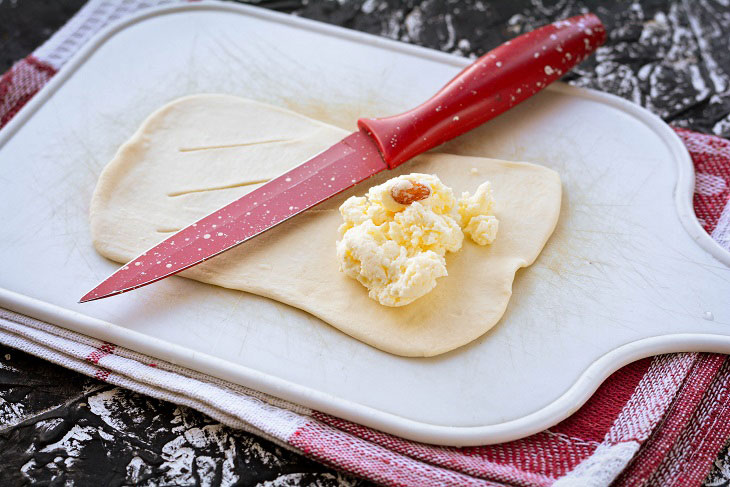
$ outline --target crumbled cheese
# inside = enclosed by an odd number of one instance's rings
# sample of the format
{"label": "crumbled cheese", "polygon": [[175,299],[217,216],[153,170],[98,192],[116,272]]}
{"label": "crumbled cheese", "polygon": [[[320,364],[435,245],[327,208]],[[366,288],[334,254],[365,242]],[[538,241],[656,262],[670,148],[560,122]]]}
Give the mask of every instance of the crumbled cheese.
{"label": "crumbled cheese", "polygon": [[458,202],[458,212],[460,219],[460,224],[466,234],[476,243],[480,245],[485,245],[490,244],[495,240],[498,229],[499,222],[493,214],[494,200],[490,182],[486,181],[480,185],[472,197],[468,192],[464,192]]}
{"label": "crumbled cheese", "polygon": [[[447,275],[445,253],[458,251],[462,245],[464,236],[458,221],[466,222],[465,230],[474,241],[482,245],[493,242],[497,229],[497,219],[488,213],[492,210],[493,201],[488,183],[480,187],[472,198],[466,192],[458,204],[458,216],[455,212],[457,203],[451,189],[447,187],[434,175],[415,173],[395,178],[371,188],[364,197],[350,197],[339,208],[344,221],[339,230],[341,238],[337,243],[337,254],[341,270],[368,288],[370,297],[387,306],[403,306],[430,292],[436,285],[436,279]],[[419,189],[424,190],[417,193],[422,199],[403,205],[395,200],[401,193]]]}
{"label": "crumbled cheese", "polygon": [[499,222],[495,216],[491,215],[478,215],[473,217],[472,217],[466,227],[464,227],[464,232],[476,243],[482,246],[490,244],[495,240],[497,234]]}

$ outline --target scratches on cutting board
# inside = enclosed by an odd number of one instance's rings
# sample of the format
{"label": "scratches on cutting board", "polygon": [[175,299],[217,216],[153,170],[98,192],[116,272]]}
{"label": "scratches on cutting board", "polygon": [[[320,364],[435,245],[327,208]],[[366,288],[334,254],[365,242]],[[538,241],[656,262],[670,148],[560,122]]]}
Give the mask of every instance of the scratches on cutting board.
{"label": "scratches on cutting board", "polygon": [[216,186],[207,188],[203,188],[187,190],[172,192],[167,194],[168,197],[176,197],[193,193],[198,193],[205,192],[216,191],[235,188],[253,185],[260,184],[270,181],[269,177],[264,179],[259,179],[234,183],[227,185]]}
{"label": "scratches on cutting board", "polygon": [[282,139],[272,139],[268,140],[254,141],[231,144],[226,144],[206,146],[181,147],[177,150],[180,152],[192,152],[210,150],[215,150],[233,148],[257,145],[279,143],[289,142],[295,139],[284,138]]}

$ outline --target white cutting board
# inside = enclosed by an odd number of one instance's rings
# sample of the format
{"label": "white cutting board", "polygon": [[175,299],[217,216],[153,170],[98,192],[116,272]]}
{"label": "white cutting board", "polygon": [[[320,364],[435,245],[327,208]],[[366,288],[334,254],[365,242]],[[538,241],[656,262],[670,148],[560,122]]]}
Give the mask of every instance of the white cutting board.
{"label": "white cutting board", "polygon": [[0,232],[0,305],[382,430],[415,440],[452,445],[474,445],[515,439],[551,426],[578,408],[610,372],[637,358],[670,351],[730,351],[730,256],[702,231],[691,212],[692,165],[682,144],[667,126],[644,110],[611,96],[559,84],[449,146],[454,152],[541,163],[560,172],[564,186],[564,202],[559,226],[537,262],[517,275],[512,299],[502,321],[480,339],[448,354],[428,359],[403,358],[383,353],[346,336],[312,316],[270,300],[175,277],[131,293],[83,305],[75,304],[80,297],[118,266],[98,256],[91,246],[86,212],[100,170],[149,113],[178,96],[202,92],[231,93],[288,107],[350,129],[358,116],[389,115],[414,106],[429,97],[469,61],[456,57],[258,9],[231,5],[195,4],[156,10],[109,28],[69,63],[0,135],[0,201],[3,219]]}

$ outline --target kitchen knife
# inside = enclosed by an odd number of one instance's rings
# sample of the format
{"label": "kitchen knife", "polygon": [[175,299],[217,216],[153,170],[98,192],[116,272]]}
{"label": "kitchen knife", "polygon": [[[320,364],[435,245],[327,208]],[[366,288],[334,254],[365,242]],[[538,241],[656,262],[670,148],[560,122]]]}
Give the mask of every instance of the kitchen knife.
{"label": "kitchen knife", "polygon": [[418,155],[482,124],[539,92],[593,52],[605,40],[606,30],[594,14],[585,14],[547,25],[509,41],[482,56],[461,72],[425,103],[407,112],[386,118],[358,120],[358,130],[309,160],[174,234],[122,267],[82,298],[81,303],[125,292],[157,281],[200,263],[245,241],[385,169],[392,169]]}

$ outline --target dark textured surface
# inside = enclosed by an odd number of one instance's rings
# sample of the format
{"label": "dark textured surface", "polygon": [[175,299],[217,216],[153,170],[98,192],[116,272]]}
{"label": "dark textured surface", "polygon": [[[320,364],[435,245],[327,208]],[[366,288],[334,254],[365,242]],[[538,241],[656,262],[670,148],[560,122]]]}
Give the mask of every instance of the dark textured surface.
{"label": "dark textured surface", "polygon": [[[333,471],[246,433],[230,429],[193,410],[135,394],[80,375],[0,345],[0,485],[180,485],[361,486],[370,484]],[[514,36],[542,24],[589,10],[598,14],[610,30],[607,45],[566,78],[571,83],[613,93],[643,105],[673,124],[730,137],[730,4],[725,0],[645,0],[637,1],[519,0],[453,2],[431,1],[386,2],[379,0],[353,1],[276,0],[255,2],[263,6],[465,56],[476,56]],[[80,0],[43,2],[31,0],[0,0],[0,72],[36,47],[84,3]],[[718,457],[705,485],[730,486],[730,454],[727,448]]]}
{"label": "dark textured surface", "polygon": [[42,2],[35,0],[0,0],[0,72],[4,72],[13,62],[26,55],[37,47],[59,28],[84,4],[86,0],[55,0],[48,2]]}
{"label": "dark textured surface", "polygon": [[369,485],[363,481],[350,478],[252,435],[226,427],[196,411],[121,389],[67,370],[4,346],[0,346],[0,485],[63,485],[98,486],[132,484],[139,485],[261,485],[282,486],[315,485],[323,487]]}

